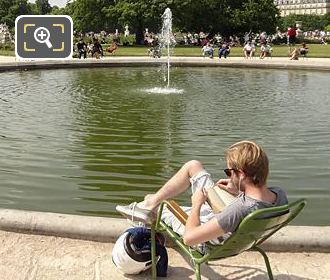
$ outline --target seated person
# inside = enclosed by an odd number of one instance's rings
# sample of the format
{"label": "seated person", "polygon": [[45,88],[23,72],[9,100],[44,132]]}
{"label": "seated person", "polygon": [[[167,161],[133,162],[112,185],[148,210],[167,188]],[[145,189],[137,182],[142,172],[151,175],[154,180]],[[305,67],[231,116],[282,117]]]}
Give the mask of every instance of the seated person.
{"label": "seated person", "polygon": [[156,58],[160,58],[161,56],[161,47],[159,41],[158,36],[155,36],[155,37],[152,43],[152,47],[148,49],[148,53],[150,57]]}
{"label": "seated person", "polygon": [[260,59],[262,59],[268,56],[271,56],[271,53],[272,49],[270,45],[265,43],[263,43],[260,48]]}
{"label": "seated person", "polygon": [[250,57],[251,59],[254,55],[255,49],[252,45],[250,41],[248,41],[246,45],[245,45],[243,49],[245,58],[249,58]]}
{"label": "seated person", "polygon": [[292,52],[290,54],[290,60],[298,60],[299,58],[300,52],[298,48],[294,48]]}
{"label": "seated person", "polygon": [[208,57],[213,58],[213,48],[210,43],[205,44],[202,49],[203,53],[204,58],[206,56],[210,56]]}
{"label": "seated person", "polygon": [[300,53],[300,55],[305,56],[303,57],[307,56],[307,54],[309,50],[305,43],[302,43],[302,47],[299,49]]}
{"label": "seated person", "polygon": [[118,48],[117,44],[115,43],[117,42],[113,42],[111,46],[106,49],[106,51],[113,55]]}
{"label": "seated person", "polygon": [[87,46],[87,54],[92,56],[93,52],[93,44],[91,43],[90,42]]}
{"label": "seated person", "polygon": [[224,43],[224,45],[223,43],[220,49],[219,47],[219,51],[218,54],[220,60],[222,56],[225,58],[227,58],[228,54],[229,56],[230,51],[230,47],[228,43]]}
{"label": "seated person", "polygon": [[101,45],[98,40],[99,39],[94,39],[93,45],[92,56],[93,58],[95,54],[95,56],[98,60],[99,59],[101,55],[103,58],[103,49]]}
{"label": "seated person", "polygon": [[151,57],[156,58],[160,58],[161,56],[161,50],[160,46],[154,46],[156,47],[152,47],[148,49],[148,55]]}
{"label": "seated person", "polygon": [[320,44],[323,45],[327,45],[327,43],[326,39],[322,36],[320,40]]}
{"label": "seated person", "polygon": [[254,56],[256,49],[256,41],[254,40],[251,41],[252,52],[252,56]]}
{"label": "seated person", "polygon": [[85,60],[87,57],[87,46],[85,42],[84,43],[83,38],[81,38],[77,44],[77,48],[79,56],[79,58],[80,60],[83,54]]}
{"label": "seated person", "polygon": [[[148,224],[152,223],[155,219],[158,207],[162,201],[172,198],[184,192],[191,187],[192,195],[192,207],[187,207],[184,209],[189,215],[185,226],[171,213],[163,213],[161,219],[167,224],[172,227],[174,231],[183,236],[183,240],[186,245],[191,246],[212,240],[220,242],[230,236],[237,228],[244,217],[258,209],[283,205],[287,204],[288,202],[285,192],[279,187],[267,187],[267,179],[269,171],[269,165],[268,158],[264,150],[256,143],[249,141],[241,141],[230,146],[226,152],[226,161],[227,167],[224,171],[228,178],[219,180],[214,184],[209,173],[205,170],[203,165],[199,161],[193,160],[186,163],[181,168],[163,187],[154,194],[147,195],[143,201],[139,203],[135,202],[127,206],[123,206],[117,205],[116,210],[129,219],[133,221],[141,221]],[[207,197],[206,192],[208,187],[215,185],[222,189],[235,196],[234,200],[219,213],[215,213],[209,205],[205,204]]]}

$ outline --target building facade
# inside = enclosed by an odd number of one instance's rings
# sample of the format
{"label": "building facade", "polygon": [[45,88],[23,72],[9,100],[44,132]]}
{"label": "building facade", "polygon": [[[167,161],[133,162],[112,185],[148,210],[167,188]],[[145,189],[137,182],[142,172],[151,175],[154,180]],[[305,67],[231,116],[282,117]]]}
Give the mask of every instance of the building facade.
{"label": "building facade", "polygon": [[275,0],[275,3],[280,10],[281,14],[281,16],[286,16],[292,14],[310,14],[323,15],[330,12],[330,0]]}

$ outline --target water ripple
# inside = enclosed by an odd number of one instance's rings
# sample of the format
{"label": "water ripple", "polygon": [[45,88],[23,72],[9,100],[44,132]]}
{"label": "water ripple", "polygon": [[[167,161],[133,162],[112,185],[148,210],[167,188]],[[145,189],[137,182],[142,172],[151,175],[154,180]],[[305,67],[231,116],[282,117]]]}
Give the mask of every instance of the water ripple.
{"label": "water ripple", "polygon": [[[222,176],[224,166],[223,151],[229,144],[244,139],[255,140],[265,146],[271,161],[270,184],[283,185],[287,190],[290,198],[308,197],[309,205],[300,224],[328,224],[328,218],[321,209],[327,209],[330,200],[328,187],[330,170],[330,134],[329,130],[330,110],[329,82],[327,73],[297,71],[257,70],[209,68],[173,68],[170,92],[165,88],[157,70],[152,68],[129,68],[31,71],[2,73],[0,77],[0,187],[1,193],[0,206],[14,208],[96,215],[115,215],[115,205],[142,199],[146,193],[153,192],[187,160],[196,159],[203,161],[216,180]],[[190,201],[188,192],[177,199],[185,204]]]}

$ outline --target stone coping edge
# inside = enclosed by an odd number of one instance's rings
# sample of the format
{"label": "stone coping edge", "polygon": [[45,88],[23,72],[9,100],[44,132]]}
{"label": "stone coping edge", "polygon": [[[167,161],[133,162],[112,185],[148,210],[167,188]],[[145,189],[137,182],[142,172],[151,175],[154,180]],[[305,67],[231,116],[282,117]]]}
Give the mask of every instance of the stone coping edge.
{"label": "stone coping edge", "polygon": [[[45,235],[95,241],[104,242],[114,242],[122,232],[126,230],[130,226],[126,219],[75,215],[55,213],[30,211],[9,209],[0,209],[0,230],[30,234]],[[317,227],[311,226],[288,226],[283,228],[264,243],[262,247],[269,251],[290,252],[330,252],[330,226]]]}
{"label": "stone coping edge", "polygon": [[[37,61],[3,62],[0,63],[0,72],[7,71],[12,71],[19,70],[23,71],[41,69],[54,69],[77,68],[117,67],[157,67],[166,62],[166,60],[161,59],[136,58],[132,59],[123,57],[113,60],[109,59],[99,60],[70,60],[48,61]],[[202,58],[185,58],[173,57],[171,60],[171,66],[176,67],[222,67],[245,68],[277,69],[313,70],[318,71],[330,71],[330,65],[327,63],[323,63],[312,61],[293,61],[251,60],[244,61],[238,60],[206,60]]]}

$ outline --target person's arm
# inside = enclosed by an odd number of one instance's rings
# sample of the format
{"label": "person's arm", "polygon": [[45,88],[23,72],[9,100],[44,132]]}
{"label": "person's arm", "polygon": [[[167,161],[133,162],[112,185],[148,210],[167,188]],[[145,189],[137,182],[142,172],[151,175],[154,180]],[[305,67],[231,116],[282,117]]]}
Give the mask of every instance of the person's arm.
{"label": "person's arm", "polygon": [[230,179],[219,179],[215,184],[215,185],[231,194],[235,196],[239,195],[240,192],[239,191],[236,186],[232,183]]}
{"label": "person's arm", "polygon": [[206,223],[202,225],[200,223],[200,210],[202,205],[206,200],[206,196],[202,190],[197,190],[192,197],[192,210],[187,220],[183,237],[183,240],[186,245],[191,246],[217,238],[225,233],[215,218],[212,219]]}

